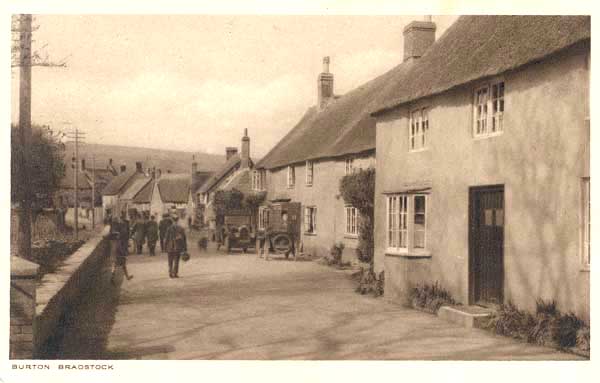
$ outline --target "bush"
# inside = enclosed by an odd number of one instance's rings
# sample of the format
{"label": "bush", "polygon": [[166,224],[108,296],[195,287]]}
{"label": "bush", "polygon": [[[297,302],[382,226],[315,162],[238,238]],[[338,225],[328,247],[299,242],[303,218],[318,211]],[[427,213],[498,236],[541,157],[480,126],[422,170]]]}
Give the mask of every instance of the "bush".
{"label": "bush", "polygon": [[340,242],[339,243],[332,245],[331,249],[330,250],[331,259],[330,264],[335,265],[341,265],[342,261],[342,259],[343,251],[345,247],[344,243]]}
{"label": "bush", "polygon": [[370,268],[362,268],[360,272],[356,273],[359,280],[359,284],[355,291],[363,295],[367,294],[371,294],[377,297],[385,295],[384,294],[385,274],[382,270],[377,277],[376,273]]}
{"label": "bush", "polygon": [[359,241],[356,251],[358,259],[363,262],[369,263],[373,262],[374,245],[373,232],[374,212],[375,168],[370,168],[356,173],[344,176],[340,181],[339,190],[344,202],[356,208],[360,214],[359,227],[359,233],[358,237]]}
{"label": "bush", "polygon": [[436,281],[433,285],[427,284],[418,285],[410,289],[409,294],[409,303],[412,307],[424,310],[425,311],[436,314],[441,307],[445,305],[456,305],[457,303],[452,297],[450,293],[439,285],[440,284]]}
{"label": "bush", "polygon": [[589,327],[573,313],[564,314],[559,311],[554,301],[548,302],[538,299],[536,303],[536,312],[535,316],[525,311],[519,309],[511,302],[500,306],[498,310],[494,313],[486,327],[498,334],[508,336],[535,344],[560,348],[566,348],[577,347],[582,350],[589,351]]}

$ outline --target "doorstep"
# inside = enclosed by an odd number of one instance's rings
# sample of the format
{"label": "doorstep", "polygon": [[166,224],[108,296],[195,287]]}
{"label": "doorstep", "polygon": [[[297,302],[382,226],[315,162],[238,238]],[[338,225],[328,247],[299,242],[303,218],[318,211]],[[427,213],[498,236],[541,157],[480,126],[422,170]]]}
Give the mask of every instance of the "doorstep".
{"label": "doorstep", "polygon": [[476,306],[442,306],[438,312],[438,317],[449,322],[458,324],[468,328],[482,328],[488,321],[493,311],[492,309]]}

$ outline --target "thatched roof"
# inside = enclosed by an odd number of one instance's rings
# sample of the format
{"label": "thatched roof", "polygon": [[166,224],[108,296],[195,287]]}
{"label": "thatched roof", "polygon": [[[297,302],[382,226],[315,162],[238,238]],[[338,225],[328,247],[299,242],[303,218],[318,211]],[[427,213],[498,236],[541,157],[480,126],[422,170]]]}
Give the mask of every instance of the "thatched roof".
{"label": "thatched roof", "polygon": [[157,179],[160,196],[163,202],[176,203],[187,203],[189,198],[191,179],[190,175],[186,174],[166,174]]}
{"label": "thatched roof", "polygon": [[151,181],[146,183],[144,187],[137,193],[133,199],[133,202],[139,204],[148,204],[151,202],[154,188],[155,184],[155,180],[153,178]]}
{"label": "thatched roof", "polygon": [[106,186],[102,191],[102,195],[109,196],[116,195],[120,193],[136,179],[146,176],[142,173],[138,172],[134,169],[132,170],[128,170],[115,176]]}
{"label": "thatched roof", "polygon": [[392,77],[400,79],[412,64],[407,62],[400,65],[393,70],[368,82],[340,97],[334,101],[323,110],[319,112],[316,107],[311,107],[292,130],[257,164],[257,168],[271,169],[305,161],[323,158],[339,157],[350,154],[355,154],[375,149],[375,119],[370,116],[370,111],[377,102],[381,92],[387,85]]}
{"label": "thatched roof", "polygon": [[379,103],[372,110],[373,114],[380,114],[402,104],[440,93],[461,85],[480,79],[501,74],[543,59],[575,44],[590,39],[590,16],[462,16],[440,37],[412,67],[409,73],[389,78],[390,86],[384,91]]}

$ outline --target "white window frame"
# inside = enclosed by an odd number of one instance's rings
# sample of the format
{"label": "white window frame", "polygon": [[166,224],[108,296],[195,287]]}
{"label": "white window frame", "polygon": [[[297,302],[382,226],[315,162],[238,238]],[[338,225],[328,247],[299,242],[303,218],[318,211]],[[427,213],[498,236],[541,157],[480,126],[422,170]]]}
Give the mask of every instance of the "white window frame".
{"label": "white window frame", "polygon": [[359,218],[358,210],[354,207],[348,204],[345,208],[345,235],[354,237],[358,236]]}
{"label": "white window frame", "polygon": [[345,159],[345,175],[349,175],[354,173],[354,159],[353,157],[349,157]]}
{"label": "white window frame", "polygon": [[258,229],[261,230],[265,230],[267,225],[268,225],[268,207],[266,206],[260,206],[258,212]]}
{"label": "white window frame", "polygon": [[426,106],[422,108],[415,109],[410,112],[409,121],[409,152],[417,152],[427,150],[428,146],[429,119],[428,118],[429,110]]}
{"label": "white window frame", "polygon": [[581,180],[581,192],[580,221],[580,246],[581,262],[585,270],[589,270],[591,258],[591,198],[590,177],[583,177]]}
{"label": "white window frame", "polygon": [[266,171],[262,169],[258,170],[254,170],[252,174],[252,189],[255,191],[261,191],[265,190],[266,178]]}
{"label": "white window frame", "polygon": [[295,170],[294,165],[288,165],[287,172],[287,187],[290,188],[294,188],[295,184]]}
{"label": "white window frame", "polygon": [[314,162],[310,160],[308,160],[307,159],[305,168],[306,170],[306,177],[305,182],[306,186],[312,186],[314,181]]}
{"label": "white window frame", "polygon": [[[427,241],[429,206],[429,199],[427,194],[398,193],[386,195],[386,253],[391,254],[408,255],[415,254],[417,255],[428,254]],[[415,234],[417,231],[415,228],[415,197],[423,197],[425,201],[423,247],[415,247]]]}
{"label": "white window frame", "polygon": [[[473,137],[477,139],[497,136],[503,134],[505,126],[504,122],[504,118],[506,106],[506,83],[504,79],[497,79],[475,88],[473,94],[473,126],[472,131]],[[485,91],[485,99],[481,100],[479,96]],[[494,90],[496,87],[498,90],[497,97],[495,97]],[[500,96],[500,87],[502,87],[502,93]]]}
{"label": "white window frame", "polygon": [[[303,228],[304,234],[315,235],[317,232],[317,206],[304,206],[304,217]],[[309,226],[309,222],[312,223],[312,226]]]}

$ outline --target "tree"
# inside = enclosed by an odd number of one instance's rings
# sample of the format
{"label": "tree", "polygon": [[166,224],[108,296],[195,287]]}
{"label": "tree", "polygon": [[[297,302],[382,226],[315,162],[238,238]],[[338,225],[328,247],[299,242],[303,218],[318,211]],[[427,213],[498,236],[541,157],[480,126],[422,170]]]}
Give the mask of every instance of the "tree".
{"label": "tree", "polygon": [[[27,177],[29,181],[29,193],[32,197],[34,205],[38,205],[43,204],[50,199],[55,192],[60,187],[60,182],[65,173],[65,165],[63,160],[64,146],[49,128],[35,125],[32,128],[32,134],[30,143],[28,156],[29,162]],[[21,163],[17,160],[23,149],[19,136],[19,128],[15,125],[11,125],[11,202],[16,203],[23,200],[25,191],[21,182],[19,182],[19,178]]]}
{"label": "tree", "polygon": [[356,208],[360,214],[359,227],[359,243],[356,251],[359,259],[362,261],[371,263],[373,266],[374,244],[374,207],[375,185],[375,168],[369,168],[356,173],[344,176],[340,181],[340,185],[339,189],[342,197],[346,203]]}

